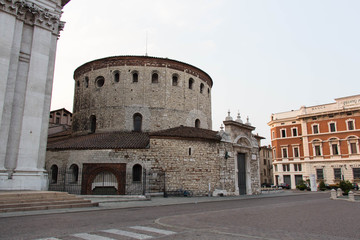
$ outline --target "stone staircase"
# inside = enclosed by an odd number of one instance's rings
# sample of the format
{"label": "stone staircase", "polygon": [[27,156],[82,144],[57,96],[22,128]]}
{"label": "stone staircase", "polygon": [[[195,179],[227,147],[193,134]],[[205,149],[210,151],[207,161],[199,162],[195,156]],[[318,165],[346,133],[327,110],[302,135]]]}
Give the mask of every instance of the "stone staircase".
{"label": "stone staircase", "polygon": [[38,191],[37,191],[0,191],[0,213],[22,211],[48,210],[49,209],[72,208],[90,207],[94,207],[100,205],[97,203],[93,203],[89,200],[86,200],[78,196],[69,194],[65,192]]}

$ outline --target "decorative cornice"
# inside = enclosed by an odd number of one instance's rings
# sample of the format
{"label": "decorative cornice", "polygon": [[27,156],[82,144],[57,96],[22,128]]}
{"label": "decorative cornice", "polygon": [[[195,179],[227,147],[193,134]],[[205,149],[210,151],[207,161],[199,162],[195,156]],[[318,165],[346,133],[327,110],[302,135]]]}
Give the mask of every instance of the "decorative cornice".
{"label": "decorative cornice", "polygon": [[94,60],[84,64],[77,68],[74,73],[74,79],[76,79],[83,74],[93,70],[115,66],[142,66],[159,67],[163,67],[185,72],[201,79],[207,83],[211,87],[213,86],[213,82],[211,78],[207,73],[200,69],[196,67],[186,63],[171,59],[165,58],[145,56],[115,56]]}
{"label": "decorative cornice", "polygon": [[40,6],[34,3],[23,0],[0,0],[0,10],[4,11],[15,16],[20,20],[27,24],[31,25],[35,25],[46,29],[50,31],[55,35],[59,35],[60,31],[62,31],[65,23],[60,21],[61,13],[61,9],[55,9],[58,13],[54,12],[50,12],[50,10],[46,8]]}

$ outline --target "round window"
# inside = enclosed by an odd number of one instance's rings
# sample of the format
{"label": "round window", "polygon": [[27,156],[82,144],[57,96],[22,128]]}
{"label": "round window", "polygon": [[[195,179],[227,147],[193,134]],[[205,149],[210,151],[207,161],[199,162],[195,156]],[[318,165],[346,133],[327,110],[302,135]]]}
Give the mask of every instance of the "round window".
{"label": "round window", "polygon": [[104,77],[100,76],[101,77],[97,77],[96,80],[96,86],[100,88],[101,87],[103,86],[105,81]]}

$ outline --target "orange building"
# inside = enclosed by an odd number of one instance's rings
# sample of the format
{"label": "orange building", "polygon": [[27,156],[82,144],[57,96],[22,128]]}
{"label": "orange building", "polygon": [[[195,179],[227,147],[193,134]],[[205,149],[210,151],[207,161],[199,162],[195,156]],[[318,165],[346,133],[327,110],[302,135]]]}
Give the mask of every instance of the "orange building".
{"label": "orange building", "polygon": [[312,174],[318,183],[322,180],[328,184],[333,184],[343,180],[348,180],[352,182],[360,182],[360,156],[359,152],[360,126],[360,95],[336,98],[334,103],[320,105],[308,107],[303,106],[298,110],[273,114],[271,116],[271,120],[268,124],[271,128],[271,133],[274,173],[274,184],[287,183],[294,189],[300,180],[308,180]]}

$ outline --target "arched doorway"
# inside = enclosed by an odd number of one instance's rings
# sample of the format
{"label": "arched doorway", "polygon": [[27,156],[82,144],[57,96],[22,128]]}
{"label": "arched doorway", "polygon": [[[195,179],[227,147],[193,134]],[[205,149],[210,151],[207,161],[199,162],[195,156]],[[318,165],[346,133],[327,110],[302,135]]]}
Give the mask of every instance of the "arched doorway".
{"label": "arched doorway", "polygon": [[126,177],[126,163],[97,163],[89,164],[83,164],[83,174],[82,189],[81,194],[88,195],[114,195],[112,194],[120,195],[125,195]]}
{"label": "arched doorway", "polygon": [[118,190],[118,185],[116,176],[112,173],[108,171],[103,171],[99,173],[98,173],[95,178],[91,184],[91,190],[93,195],[116,195]]}

